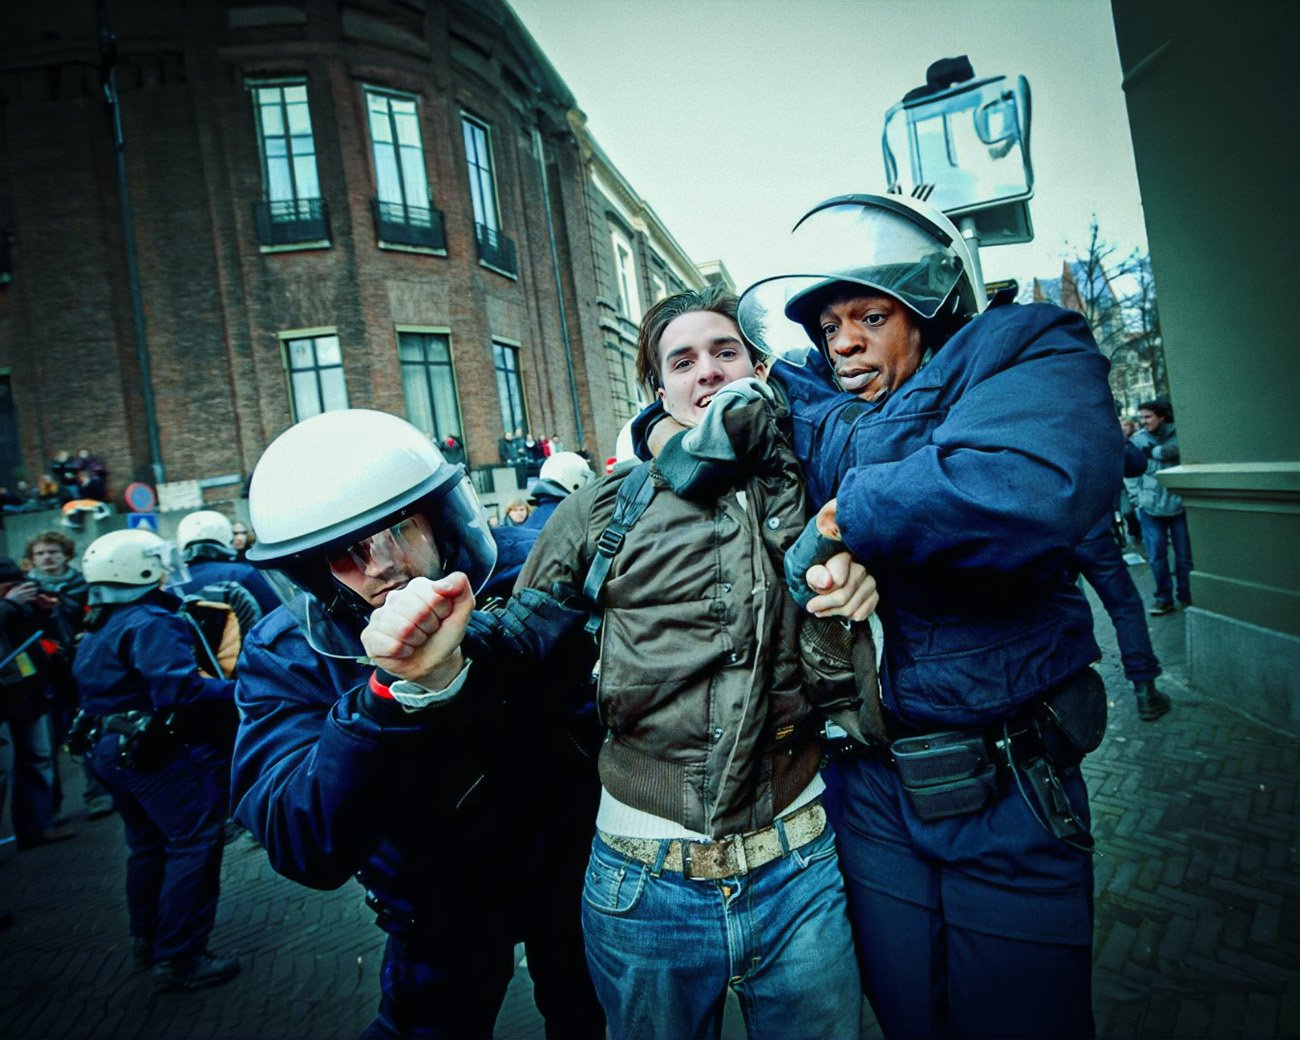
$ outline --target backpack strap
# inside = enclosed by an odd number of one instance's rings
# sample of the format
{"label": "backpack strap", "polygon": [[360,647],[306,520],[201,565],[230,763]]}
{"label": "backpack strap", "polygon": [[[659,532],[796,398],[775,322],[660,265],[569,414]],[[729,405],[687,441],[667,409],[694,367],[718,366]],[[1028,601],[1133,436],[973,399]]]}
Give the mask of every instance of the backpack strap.
{"label": "backpack strap", "polygon": [[622,547],[628,531],[645,511],[656,491],[655,484],[650,478],[650,462],[642,462],[626,476],[619,488],[611,521],[597,539],[595,556],[592,560],[581,591],[591,613],[584,627],[589,634],[596,637],[604,617],[600,607],[600,597],[613,560]]}

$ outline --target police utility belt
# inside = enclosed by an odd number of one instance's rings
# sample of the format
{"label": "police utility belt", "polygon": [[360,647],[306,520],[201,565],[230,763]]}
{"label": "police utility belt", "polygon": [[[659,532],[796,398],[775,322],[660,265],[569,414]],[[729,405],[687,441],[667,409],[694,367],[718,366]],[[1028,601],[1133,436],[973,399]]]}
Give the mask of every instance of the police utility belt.
{"label": "police utility belt", "polygon": [[169,751],[177,742],[172,727],[172,718],[141,710],[131,710],[98,716],[79,711],[70,725],[65,743],[70,753],[82,755],[88,753],[101,736],[109,734],[119,735],[117,760],[123,767],[140,772],[151,771],[159,767]]}
{"label": "police utility belt", "polygon": [[687,879],[712,880],[743,875],[777,859],[813,841],[825,831],[827,818],[820,801],[816,800],[784,817],[779,818],[767,828],[710,842],[703,842],[686,839],[651,839],[627,837],[598,832],[601,840],[613,850],[631,859],[655,868],[683,874]]}
{"label": "police utility belt", "polygon": [[918,818],[927,822],[977,812],[1001,795],[1006,786],[1016,786],[1042,824],[1055,836],[1068,839],[1086,831],[1065,792],[1060,773],[1073,768],[1101,743],[1106,724],[1107,701],[1103,680],[1090,667],[1050,690],[1043,698],[1004,721],[975,730],[945,730],[896,736],[888,745],[888,762],[898,774],[907,799]]}

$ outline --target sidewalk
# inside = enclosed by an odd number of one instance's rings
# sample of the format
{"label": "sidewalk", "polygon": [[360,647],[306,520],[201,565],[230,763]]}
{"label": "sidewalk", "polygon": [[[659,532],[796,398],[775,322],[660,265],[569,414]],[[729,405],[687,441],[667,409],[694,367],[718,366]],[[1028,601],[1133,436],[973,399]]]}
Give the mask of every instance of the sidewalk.
{"label": "sidewalk", "polygon": [[[1160,682],[1176,701],[1172,714],[1154,724],[1138,722],[1130,687],[1122,678],[1110,623],[1094,600],[1104,676],[1113,700],[1108,737],[1086,764],[1098,844],[1094,1007],[1101,1037],[1286,1037],[1300,1035],[1300,817],[1296,802],[1300,757],[1295,742],[1187,690],[1183,670],[1183,615],[1151,618],[1152,635],[1167,672]],[[153,996],[147,975],[131,966],[123,901],[124,848],[117,816],[88,824],[79,814],[79,773],[65,759],[63,772],[79,837],[63,844],[16,853],[12,844],[0,847],[0,909],[12,909],[17,923],[0,934],[0,1037],[356,1037],[371,1019],[377,1000],[381,939],[354,883],[330,894],[308,890],[275,876],[261,851],[241,838],[227,847],[214,950],[240,955],[244,971],[235,981],[216,990]],[[520,966],[498,1023],[498,1038],[542,1037],[525,967]],[[1148,601],[1150,589],[1144,566],[1133,570]],[[733,1015],[724,1035],[744,1036]]]}

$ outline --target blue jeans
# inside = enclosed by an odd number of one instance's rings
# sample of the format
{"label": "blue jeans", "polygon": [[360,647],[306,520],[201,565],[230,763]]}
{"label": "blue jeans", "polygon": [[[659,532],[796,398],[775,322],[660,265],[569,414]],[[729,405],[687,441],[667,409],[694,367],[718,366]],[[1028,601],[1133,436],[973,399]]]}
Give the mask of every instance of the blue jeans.
{"label": "blue jeans", "polygon": [[1191,604],[1190,575],[1193,566],[1192,553],[1185,513],[1168,516],[1155,516],[1143,510],[1138,511],[1144,546],[1155,583],[1155,603],[1162,605],[1172,605],[1174,596],[1168,563],[1168,549],[1172,542],[1175,562],[1174,575],[1176,579],[1178,601],[1185,605]]}
{"label": "blue jeans", "polygon": [[598,997],[606,1013],[611,1040],[713,1038],[719,1035],[727,987],[736,990],[749,1037],[857,1037],[862,998],[834,837],[829,827],[819,838],[747,874],[716,880],[695,880],[631,860],[595,838],[584,886],[582,914],[588,962]]}
{"label": "blue jeans", "polygon": [[1161,672],[1161,667],[1153,650],[1142,601],[1114,538],[1107,532],[1086,540],[1073,551],[1073,564],[1094,589],[1108,614],[1115,629],[1125,677],[1133,683],[1155,679]]}
{"label": "blue jeans", "polygon": [[0,748],[0,812],[8,789],[12,785],[11,817],[16,838],[20,846],[38,842],[42,832],[51,826],[55,812],[55,795],[56,781],[52,721],[48,712],[33,718],[22,712],[0,713],[0,720],[7,732],[9,746]]}
{"label": "blue jeans", "polygon": [[181,959],[203,952],[214,923],[218,899],[224,824],[227,815],[228,774],[223,774],[220,756],[201,746],[177,745],[156,770],[142,771],[125,768],[118,759],[118,735],[102,735],[88,757],[92,769],[112,795],[123,822],[129,851],[127,862],[127,901],[132,937],[151,942],[154,961]]}

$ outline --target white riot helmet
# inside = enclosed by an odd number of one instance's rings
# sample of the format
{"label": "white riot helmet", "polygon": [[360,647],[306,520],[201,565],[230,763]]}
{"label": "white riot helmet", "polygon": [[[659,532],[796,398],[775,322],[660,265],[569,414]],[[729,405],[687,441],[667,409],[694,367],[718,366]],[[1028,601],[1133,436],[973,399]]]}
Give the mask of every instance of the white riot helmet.
{"label": "white riot helmet", "polygon": [[544,461],[539,472],[539,479],[550,481],[571,493],[577,490],[595,478],[587,460],[577,453],[565,451],[553,454]]}
{"label": "white riot helmet", "polygon": [[824,201],[805,214],[792,230],[792,258],[783,273],[758,281],[743,293],[738,308],[738,322],[747,339],[772,356],[810,344],[826,350],[817,320],[830,297],[863,288],[896,298],[917,316],[929,346],[937,347],[986,306],[986,293],[965,239],[947,216],[930,205],[899,195],[845,195]]}
{"label": "white riot helmet", "polygon": [[187,561],[192,559],[191,546],[196,546],[201,543],[213,543],[233,552],[234,537],[232,524],[229,519],[219,512],[211,510],[201,510],[186,515],[177,526],[176,535],[177,546]]}
{"label": "white riot helmet", "polygon": [[189,576],[174,546],[150,531],[130,529],[110,532],[94,540],[87,549],[82,560],[82,572],[90,587],[88,601],[90,605],[130,603],[165,585],[175,585],[187,581]]}
{"label": "white riot helmet", "polygon": [[[269,445],[255,468],[250,484],[249,511],[257,540],[247,553],[248,561],[263,570],[317,652],[336,657],[365,658],[358,636],[380,598],[418,575],[436,579],[454,571],[463,571],[477,593],[495,566],[496,548],[477,498],[461,466],[448,464],[426,435],[402,419],[377,411],[353,409],[322,413],[292,426]],[[376,590],[369,599],[354,587],[362,582]]]}

